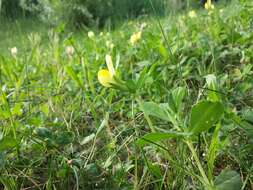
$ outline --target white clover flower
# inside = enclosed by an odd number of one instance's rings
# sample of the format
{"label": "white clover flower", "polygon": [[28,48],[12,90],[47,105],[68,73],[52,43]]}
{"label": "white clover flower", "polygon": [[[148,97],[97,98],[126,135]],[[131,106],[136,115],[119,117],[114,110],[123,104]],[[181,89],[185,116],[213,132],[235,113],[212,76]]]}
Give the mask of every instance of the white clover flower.
{"label": "white clover flower", "polygon": [[142,30],[147,27],[147,23],[143,22],[145,23],[142,23],[140,29]]}
{"label": "white clover flower", "polygon": [[93,38],[95,35],[93,31],[89,31],[88,33],[88,37],[91,38]]}
{"label": "white clover flower", "polygon": [[66,54],[70,57],[74,54],[74,50],[75,51],[73,46],[66,46],[65,51]]}
{"label": "white clover flower", "polygon": [[17,47],[15,47],[11,48],[10,52],[11,50],[11,54],[13,57],[17,57],[16,56],[18,52]]}

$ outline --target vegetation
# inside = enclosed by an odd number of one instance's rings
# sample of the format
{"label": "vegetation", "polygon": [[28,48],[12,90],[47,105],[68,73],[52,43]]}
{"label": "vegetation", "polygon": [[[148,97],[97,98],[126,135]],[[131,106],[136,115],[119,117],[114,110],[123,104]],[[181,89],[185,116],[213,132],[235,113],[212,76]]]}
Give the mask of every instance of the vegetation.
{"label": "vegetation", "polygon": [[[120,0],[122,1],[114,0],[47,0],[2,0],[2,7],[0,3],[0,13],[8,18],[15,19],[22,17],[30,17],[32,16],[38,18],[45,23],[52,25],[57,25],[62,23],[77,27],[84,26],[96,26],[100,27],[106,25],[110,25],[115,24],[121,20],[135,18],[138,16],[153,13],[152,9],[148,0]],[[160,15],[164,15],[165,11],[165,0],[153,0],[153,4],[154,8],[156,8]]]}
{"label": "vegetation", "polygon": [[56,27],[41,25],[36,21],[27,19],[16,22],[1,23],[0,38],[0,188],[9,190],[22,189],[152,189],[190,190],[194,189],[217,190],[253,190],[253,184],[253,71],[253,42],[253,2],[249,0],[236,0],[225,7],[218,4],[207,4],[203,10],[188,10],[184,13],[160,18],[141,18],[125,22],[115,30],[89,30],[83,29],[75,32],[61,24]]}

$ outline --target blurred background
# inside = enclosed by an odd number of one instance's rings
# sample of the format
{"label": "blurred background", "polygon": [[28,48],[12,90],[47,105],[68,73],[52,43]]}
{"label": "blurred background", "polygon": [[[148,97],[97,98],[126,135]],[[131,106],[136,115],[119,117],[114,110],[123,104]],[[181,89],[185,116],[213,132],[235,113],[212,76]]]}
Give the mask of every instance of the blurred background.
{"label": "blurred background", "polygon": [[[162,16],[170,14],[174,14],[178,12],[194,8],[201,8],[201,0],[151,0],[156,13],[152,8],[150,0],[0,0],[0,10],[1,20],[7,20],[27,19],[31,18],[40,20],[44,23],[54,26],[63,23],[78,28],[81,26],[103,27],[107,25],[113,26],[123,20],[136,18],[139,17],[145,17],[149,15],[153,15]],[[226,3],[227,0],[219,1]]]}

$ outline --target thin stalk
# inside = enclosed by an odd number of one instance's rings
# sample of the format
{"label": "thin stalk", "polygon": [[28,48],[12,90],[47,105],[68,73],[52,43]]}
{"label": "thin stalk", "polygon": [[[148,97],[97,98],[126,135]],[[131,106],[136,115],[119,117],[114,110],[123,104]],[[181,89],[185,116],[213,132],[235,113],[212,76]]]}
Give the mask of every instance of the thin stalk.
{"label": "thin stalk", "polygon": [[198,157],[197,153],[194,148],[192,143],[189,141],[185,141],[185,142],[188,146],[193,156],[198,168],[201,175],[202,176],[205,187],[209,190],[213,190],[213,187],[206,174],[204,170]]}
{"label": "thin stalk", "polygon": [[[138,155],[139,155],[138,151],[138,147],[139,146],[135,145],[135,176],[134,185],[134,189],[137,190],[138,188]],[[139,135],[139,134],[138,130],[135,124],[134,108],[134,100],[132,100],[131,109],[132,107],[132,118],[133,126],[135,130],[135,133],[137,139]]]}

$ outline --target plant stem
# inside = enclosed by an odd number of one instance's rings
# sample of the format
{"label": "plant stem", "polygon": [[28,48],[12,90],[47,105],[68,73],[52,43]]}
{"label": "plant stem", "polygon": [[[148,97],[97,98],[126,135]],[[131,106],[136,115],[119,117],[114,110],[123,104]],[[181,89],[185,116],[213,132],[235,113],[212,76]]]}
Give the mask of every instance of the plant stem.
{"label": "plant stem", "polygon": [[[138,188],[138,147],[139,146],[135,145],[135,176],[134,185],[134,189],[137,190]],[[135,124],[134,108],[134,98],[133,98],[131,107],[132,109],[132,118],[133,126],[135,130],[135,133],[137,139],[139,135],[139,134],[138,130]]]}
{"label": "plant stem", "polygon": [[188,141],[185,141],[189,148],[195,160],[200,173],[203,178],[203,181],[206,189],[209,190],[213,190],[213,187],[208,178],[203,168],[196,152],[193,146],[192,142]]}

